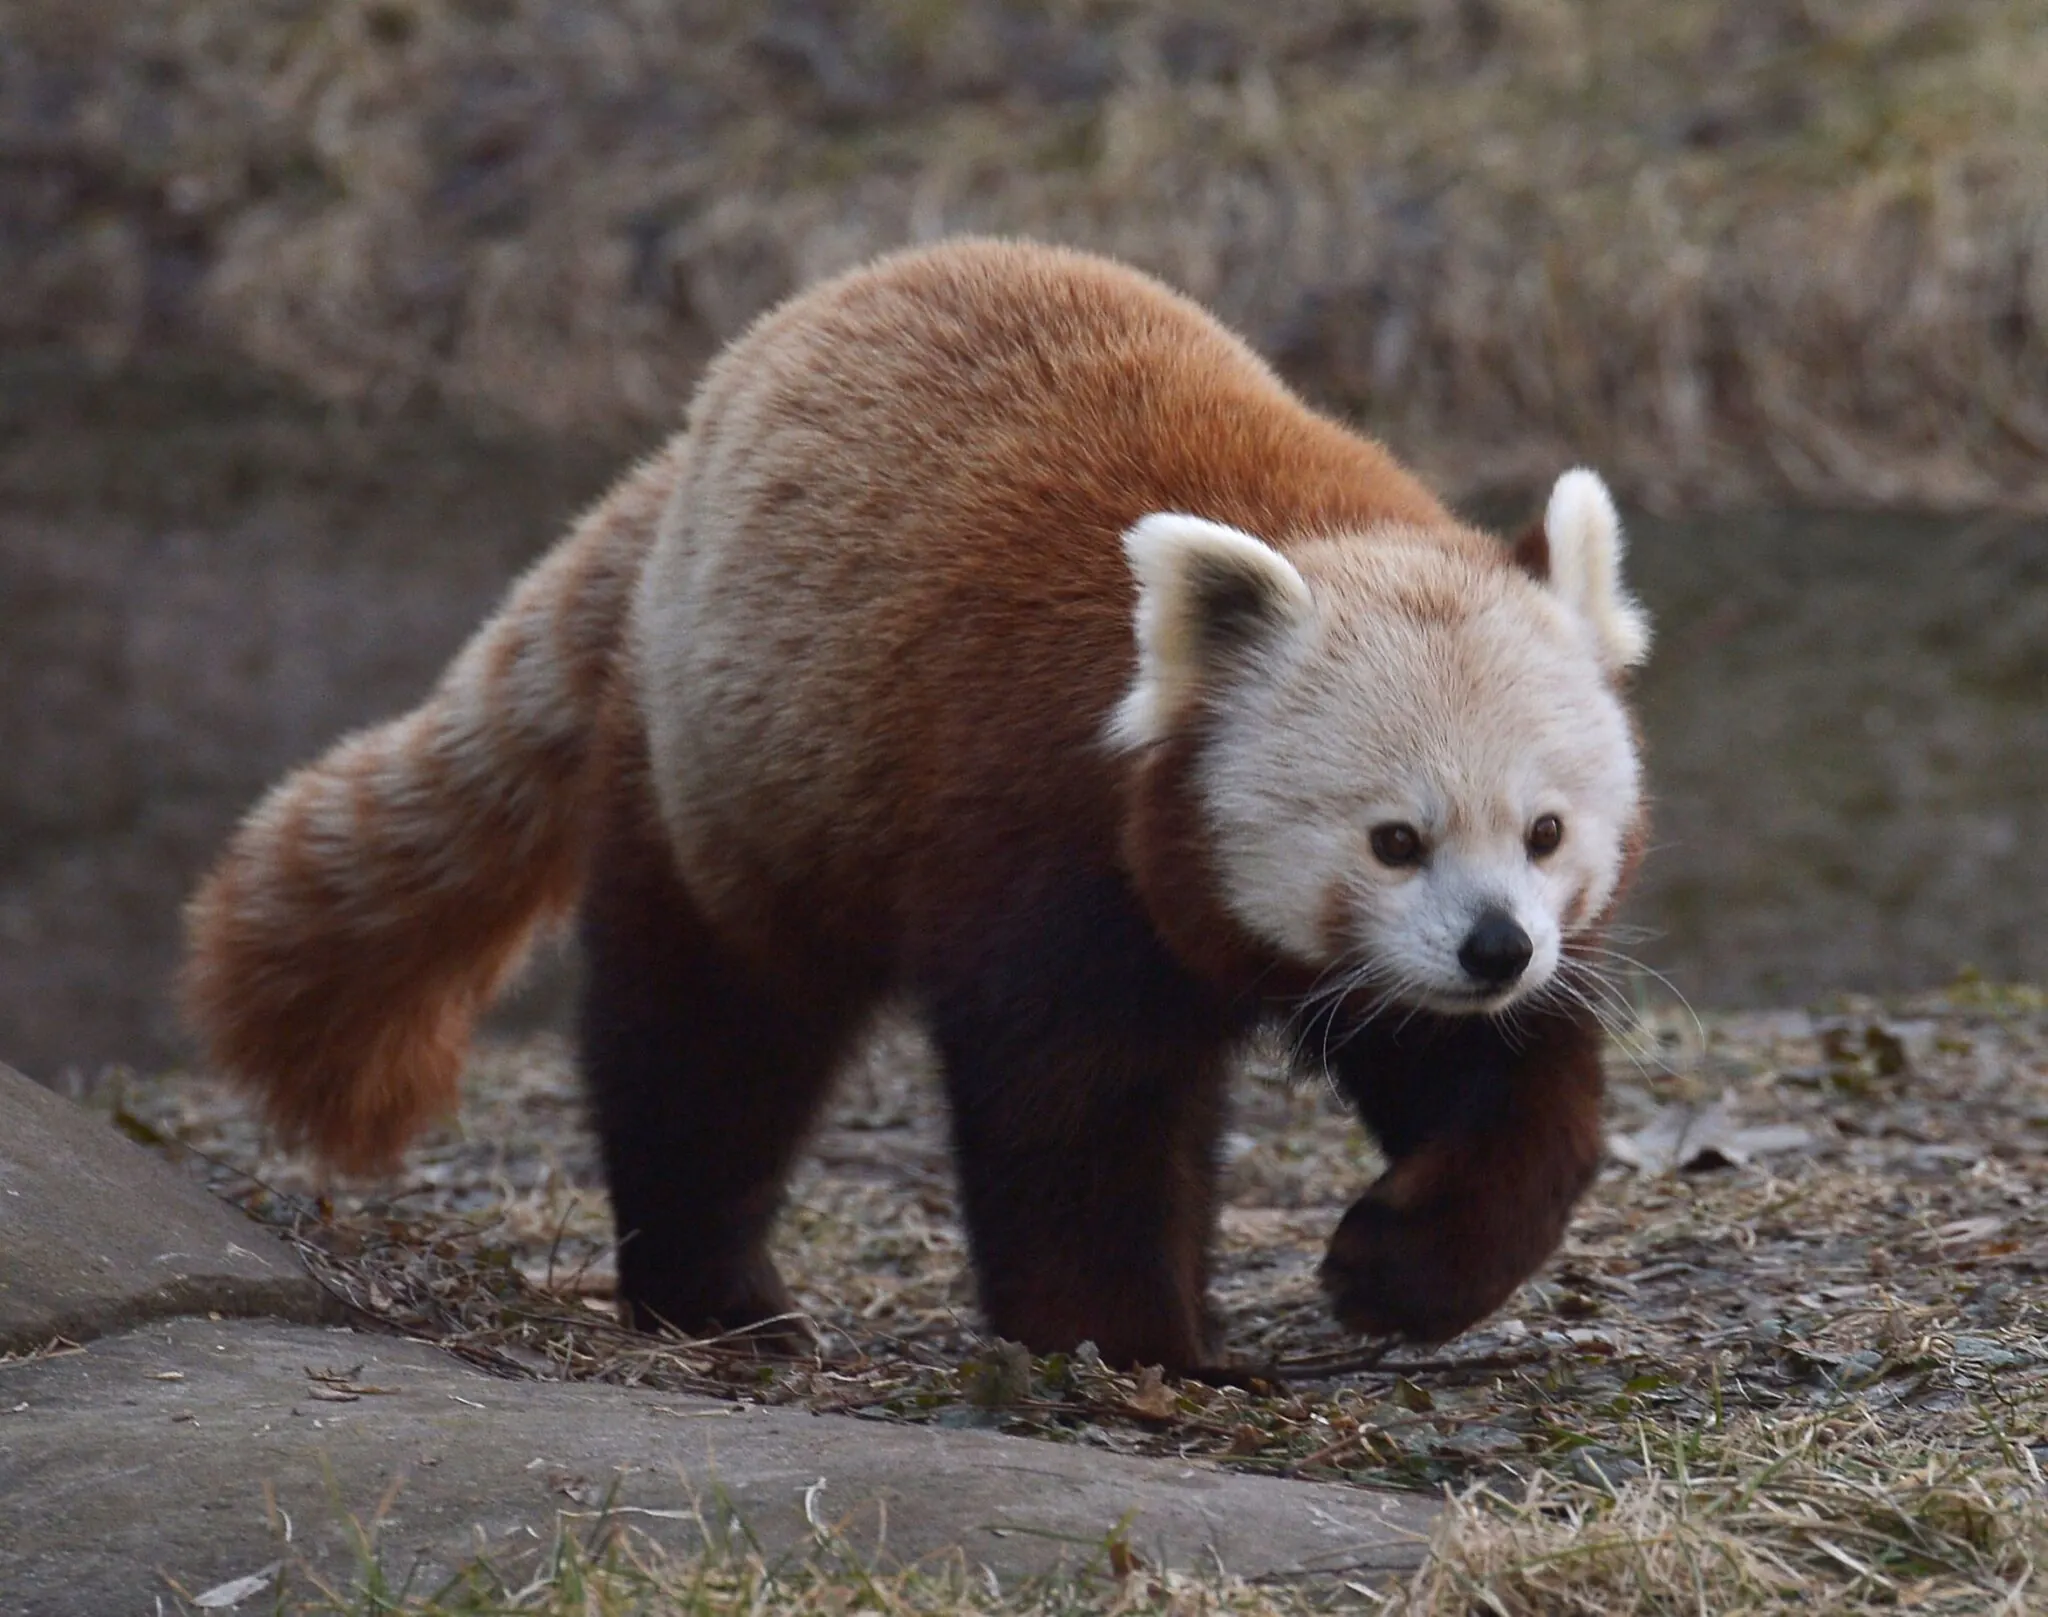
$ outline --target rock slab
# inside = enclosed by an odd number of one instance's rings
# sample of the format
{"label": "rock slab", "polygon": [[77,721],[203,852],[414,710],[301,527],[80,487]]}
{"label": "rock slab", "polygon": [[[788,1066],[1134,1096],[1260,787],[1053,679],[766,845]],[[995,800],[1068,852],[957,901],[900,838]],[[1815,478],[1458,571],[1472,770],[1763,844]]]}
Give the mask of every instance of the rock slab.
{"label": "rock slab", "polygon": [[480,1553],[508,1572],[530,1565],[560,1526],[586,1528],[607,1504],[633,1526],[683,1549],[736,1520],[771,1557],[810,1546],[822,1525],[869,1564],[903,1565],[956,1551],[1002,1578],[1103,1566],[1107,1541],[1118,1533],[1148,1564],[1330,1582],[1387,1575],[1419,1565],[1435,1508],[1427,1499],[1239,1475],[1195,1463],[1111,1455],[1090,1447],[737,1405],[633,1389],[491,1379],[422,1344],[330,1327],[184,1318],[9,1369],[0,1396],[0,1583],[10,1615],[80,1617],[150,1610],[155,1595],[195,1595],[293,1558],[343,1587],[362,1567],[354,1527],[373,1524],[384,1572],[424,1589]]}
{"label": "rock slab", "polygon": [[58,1337],[80,1342],[152,1319],[204,1313],[314,1320],[332,1317],[333,1303],[283,1243],[90,1113],[0,1064],[0,1353],[39,1349]]}
{"label": "rock slab", "polygon": [[679,1549],[740,1527],[771,1557],[820,1545],[884,1568],[955,1556],[1002,1579],[1103,1566],[1113,1537],[1154,1567],[1223,1566],[1240,1575],[1336,1581],[1385,1576],[1419,1564],[1436,1507],[1426,1499],[1232,1474],[1206,1465],[1110,1454],[1088,1446],[759,1408],[635,1389],[491,1379],[432,1346],[334,1324],[327,1297],[283,1244],[96,1118],[0,1066],[0,1355],[0,1505],[0,1617],[90,1617],[153,1612],[211,1593],[208,1609],[291,1609],[288,1590],[316,1576],[344,1590],[364,1572],[365,1543],[391,1579],[425,1589],[481,1556],[509,1575],[528,1569],[561,1530],[587,1532],[607,1509]]}

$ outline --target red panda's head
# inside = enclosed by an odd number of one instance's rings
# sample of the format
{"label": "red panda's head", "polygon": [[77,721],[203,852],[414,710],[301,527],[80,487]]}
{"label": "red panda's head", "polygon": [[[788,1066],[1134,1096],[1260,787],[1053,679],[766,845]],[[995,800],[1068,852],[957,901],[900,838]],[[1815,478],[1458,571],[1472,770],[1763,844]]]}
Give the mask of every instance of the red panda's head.
{"label": "red panda's head", "polygon": [[1191,516],[1155,513],[1129,530],[1124,544],[1137,584],[1137,676],[1108,722],[1111,743],[1133,751],[1173,738],[1194,738],[1190,777],[1220,905],[1249,936],[1346,997],[1450,1012],[1496,1013],[1555,987],[1568,942],[1606,913],[1625,874],[1641,811],[1639,764],[1618,681],[1648,650],[1648,622],[1619,580],[1620,528],[1605,488],[1590,471],[1560,478],[1537,543],[1509,551],[1460,529],[1381,528],[1290,542],[1286,555],[1256,536]]}

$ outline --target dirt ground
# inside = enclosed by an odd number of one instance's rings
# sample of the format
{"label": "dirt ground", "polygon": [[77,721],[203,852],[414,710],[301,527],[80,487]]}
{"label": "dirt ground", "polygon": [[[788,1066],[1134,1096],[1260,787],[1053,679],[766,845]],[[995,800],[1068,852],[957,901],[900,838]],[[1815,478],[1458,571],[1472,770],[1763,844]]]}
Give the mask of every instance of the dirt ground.
{"label": "dirt ground", "polygon": [[493,1048],[478,1058],[461,1115],[414,1151],[404,1184],[316,1201],[302,1169],[266,1154],[240,1104],[204,1077],[129,1078],[106,1094],[133,1130],[205,1151],[214,1178],[272,1219],[294,1221],[326,1274],[359,1308],[511,1373],[648,1381],[883,1418],[998,1427],[1123,1450],[1209,1455],[1249,1469],[1430,1489],[1465,1495],[1411,1609],[1457,1611],[1481,1587],[1513,1611],[1634,1609],[1655,1557],[1680,1553],[1726,1606],[1980,1610],[2023,1594],[2048,1537],[2040,1463],[2048,1457],[2048,1000],[2039,992],[1965,983],[1936,996],[1704,1019],[1651,1008],[1612,1053],[1611,1158],[1559,1256],[1492,1321],[1444,1348],[1373,1355],[1327,1320],[1313,1278],[1324,1240],[1376,1164],[1370,1142],[1323,1085],[1255,1059],[1239,1084],[1214,1285],[1234,1353],[1275,1367],[1275,1379],[1245,1390],[1113,1375],[1083,1357],[1033,1362],[980,1336],[936,1095],[920,1040],[891,1029],[851,1075],[795,1181],[777,1243],[781,1263],[822,1334],[815,1361],[767,1365],[730,1346],[657,1348],[612,1324],[604,1194],[566,1051],[550,1039]]}

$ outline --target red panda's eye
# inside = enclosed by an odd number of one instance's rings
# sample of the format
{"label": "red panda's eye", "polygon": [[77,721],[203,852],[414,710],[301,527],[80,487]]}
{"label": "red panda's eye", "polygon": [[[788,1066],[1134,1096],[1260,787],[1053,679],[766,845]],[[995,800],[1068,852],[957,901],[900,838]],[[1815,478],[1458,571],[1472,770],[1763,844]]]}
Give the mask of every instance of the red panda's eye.
{"label": "red panda's eye", "polygon": [[1553,814],[1545,814],[1535,820],[1528,834],[1527,846],[1532,857],[1541,858],[1553,852],[1560,845],[1563,835],[1563,827],[1560,818]]}
{"label": "red panda's eye", "polygon": [[1419,863],[1424,851],[1420,835],[1413,827],[1404,823],[1390,823],[1373,828],[1370,834],[1370,846],[1375,857],[1384,865],[1399,868]]}

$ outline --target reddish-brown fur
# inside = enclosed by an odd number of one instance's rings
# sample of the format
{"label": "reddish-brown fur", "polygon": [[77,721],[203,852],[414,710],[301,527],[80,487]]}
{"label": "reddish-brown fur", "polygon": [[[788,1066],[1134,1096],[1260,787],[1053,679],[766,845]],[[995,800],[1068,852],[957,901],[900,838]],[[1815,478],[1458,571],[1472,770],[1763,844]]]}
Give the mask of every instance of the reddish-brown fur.
{"label": "reddish-brown fur", "polygon": [[[790,1158],[844,1051],[884,995],[906,996],[929,1024],[946,1068],[967,1219],[991,1326],[1045,1350],[1094,1339],[1110,1359],[1193,1367],[1212,1355],[1203,1303],[1226,1060],[1271,1001],[1307,981],[1226,914],[1190,770],[1205,737],[1199,702],[1165,741],[1119,754],[1103,725],[1132,676],[1132,585],[1117,536],[1151,510],[1187,511],[1252,531],[1286,554],[1327,535],[1402,524],[1477,568],[1515,566],[1498,544],[1461,526],[1380,448],[1299,405],[1247,349],[1178,297],[1122,268],[1040,248],[962,243],[831,283],[764,320],[706,379],[687,437],[633,477],[529,578],[422,712],[292,778],[243,830],[193,904],[189,1002],[221,1065],[260,1093],[282,1131],[344,1168],[386,1164],[427,1117],[450,1103],[470,1020],[539,923],[582,892],[589,974],[581,1034],[621,1235],[621,1294],[632,1318],[694,1329],[756,1325],[789,1305],[762,1244]],[[1394,1160],[1333,1242],[1324,1277],[1341,1315],[1363,1328],[1446,1335],[1487,1312],[1552,1249],[1597,1148],[1598,1061],[1589,1022],[1553,1016],[1513,1048],[1489,1024],[1354,1042],[1338,1071]],[[489,692],[550,658],[565,676],[512,723]],[[336,790],[352,796],[350,835],[308,829]],[[639,641],[625,642],[626,592],[641,578]],[[681,637],[663,611],[703,609]],[[1410,610],[1454,610],[1424,590]],[[713,760],[678,778],[672,758]]]}
{"label": "reddish-brown fur", "polygon": [[[673,452],[634,472],[518,585],[424,709],[346,741],[281,785],[249,817],[189,904],[183,993],[189,1016],[223,1070],[256,1091],[280,1136],[346,1171],[386,1171],[425,1122],[453,1108],[474,1018],[523,956],[535,926],[573,906],[582,885],[590,794],[589,739],[599,694],[610,682],[620,622],[677,459]],[[521,660],[539,658],[563,670],[581,723],[538,732],[500,698]],[[346,825],[345,835],[314,826],[320,814]]]}
{"label": "reddish-brown fur", "polygon": [[1369,1030],[1337,1051],[1333,1063],[1340,1085],[1356,1103],[1393,1163],[1343,1219],[1325,1258],[1321,1278],[1339,1318],[1359,1331],[1441,1339],[1494,1311],[1557,1246],[1570,1212],[1596,1171],[1602,1151],[1599,1027],[1584,1016],[1538,1015],[1512,1041],[1487,1019],[1412,1018],[1394,1032]]}

